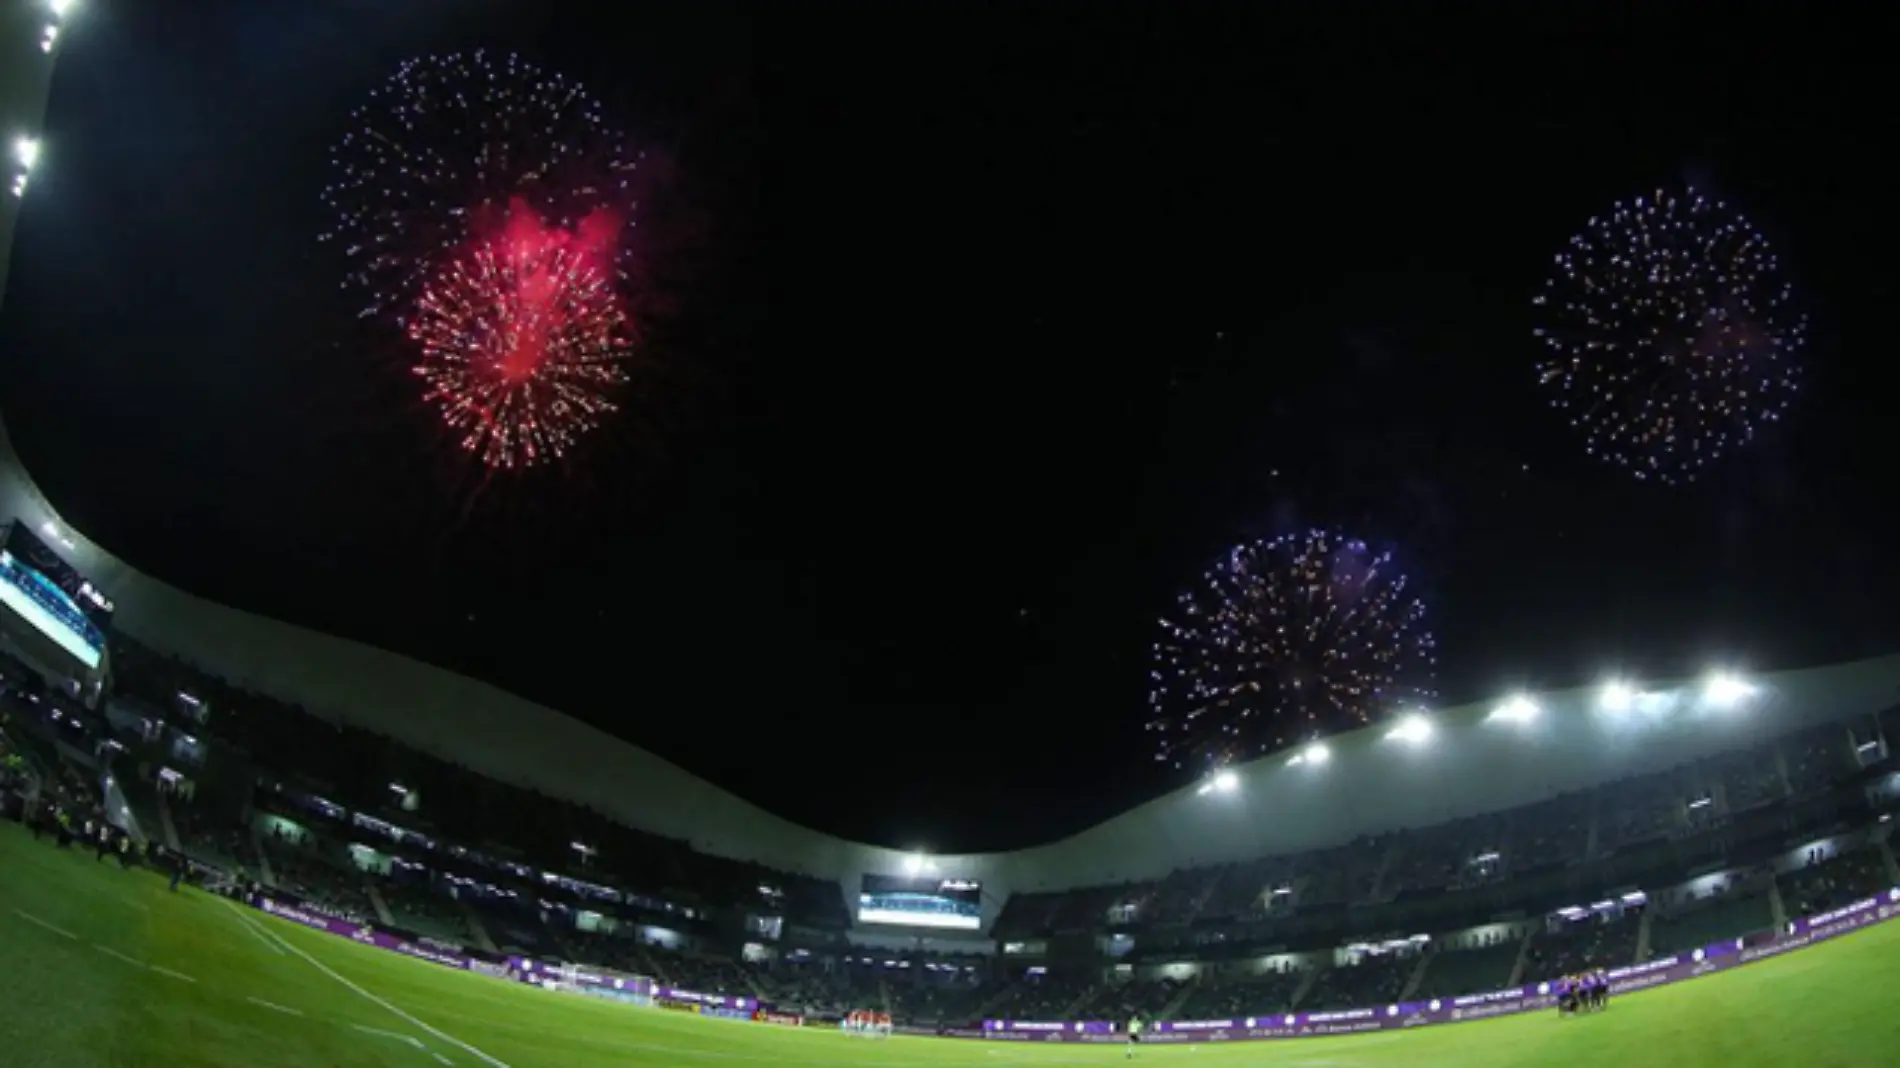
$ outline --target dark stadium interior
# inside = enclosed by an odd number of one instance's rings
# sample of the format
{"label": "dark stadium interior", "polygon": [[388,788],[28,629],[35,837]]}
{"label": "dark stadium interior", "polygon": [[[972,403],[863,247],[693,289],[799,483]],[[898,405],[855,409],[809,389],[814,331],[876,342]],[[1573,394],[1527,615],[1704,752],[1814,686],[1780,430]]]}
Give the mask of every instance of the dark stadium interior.
{"label": "dark stadium interior", "polygon": [[[983,1037],[986,1021],[1210,1021],[1414,1010],[1625,969],[1687,968],[1714,947],[1792,947],[1810,918],[1900,899],[1900,665],[1886,392],[1874,376],[1896,290],[1891,180],[1862,112],[1882,81],[1864,38],[1747,17],[1531,13],[1469,27],[1435,15],[1037,7],[945,18],[695,4],[633,12],[583,4],[97,3],[30,73],[0,22],[0,124],[13,192],[0,217],[0,815],[261,908],[272,901],[522,978],[521,962],[597,969],[825,1022],[887,1012],[903,1030]],[[356,310],[320,198],[354,106],[413,55],[508,49],[584,81],[644,152],[625,281],[640,326],[635,387],[556,464],[513,471],[471,460],[415,387],[411,335]],[[1554,279],[1642,262],[1662,308],[1687,307],[1674,260],[1733,240],[1722,299],[1682,312],[1722,343],[1645,349],[1591,318],[1612,343],[1540,336]],[[1557,412],[1550,383],[1620,345],[1663,357],[1637,402],[1618,381]],[[1670,223],[1601,262],[1585,251],[1637,198]],[[1677,224],[1691,185],[1739,206]],[[1806,334],[1752,303],[1756,278]],[[1152,719],[1190,740],[1158,754]]]}

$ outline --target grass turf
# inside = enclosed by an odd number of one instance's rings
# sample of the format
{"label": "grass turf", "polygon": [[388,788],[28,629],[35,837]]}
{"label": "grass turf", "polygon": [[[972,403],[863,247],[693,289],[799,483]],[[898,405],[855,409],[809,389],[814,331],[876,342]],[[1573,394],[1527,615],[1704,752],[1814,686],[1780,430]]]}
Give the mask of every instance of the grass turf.
{"label": "grass turf", "polygon": [[[885,1068],[1124,1063],[1121,1046],[1014,1044],[904,1037],[875,1041],[645,1010],[451,971],[265,917],[196,891],[168,892],[161,878],[37,843],[11,823],[0,825],[0,1060],[10,1068],[118,1066],[303,1066],[496,1068],[695,1065],[874,1066]],[[1263,1064],[1347,1068],[1362,1066],[1669,1065],[1673,1068],[1749,1068],[1756,1065],[1825,1068],[1900,1063],[1900,1019],[1893,985],[1900,979],[1900,921],[1817,947],[1707,978],[1617,999],[1607,1013],[1570,1020],[1544,1013],[1399,1033],[1238,1044],[1144,1047],[1136,1062],[1220,1067]]]}

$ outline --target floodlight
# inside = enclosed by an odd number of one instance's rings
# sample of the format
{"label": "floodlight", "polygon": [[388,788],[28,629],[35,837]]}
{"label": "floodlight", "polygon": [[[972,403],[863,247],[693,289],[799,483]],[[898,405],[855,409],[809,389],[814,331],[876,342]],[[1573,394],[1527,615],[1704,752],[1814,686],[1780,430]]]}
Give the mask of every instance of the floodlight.
{"label": "floodlight", "polygon": [[903,864],[905,874],[914,877],[928,872],[934,867],[929,859],[924,853],[913,853],[905,858]]}
{"label": "floodlight", "polygon": [[1315,742],[1307,746],[1303,752],[1306,762],[1310,764],[1323,764],[1330,758],[1330,751],[1323,743]]}
{"label": "floodlight", "polygon": [[1527,723],[1536,719],[1540,712],[1539,706],[1526,695],[1517,694],[1508,698],[1494,709],[1489,718],[1514,723]]}
{"label": "floodlight", "polygon": [[33,137],[17,137],[14,143],[14,154],[17,161],[24,170],[31,171],[39,156],[41,147],[39,141]]}
{"label": "floodlight", "polygon": [[55,19],[62,19],[71,11],[74,5],[74,0],[48,0],[47,6]]}
{"label": "floodlight", "polygon": [[1385,737],[1415,744],[1423,743],[1431,736],[1432,728],[1429,718],[1422,714],[1414,712],[1406,715],[1388,731]]}
{"label": "floodlight", "polygon": [[1236,790],[1240,784],[1237,774],[1230,770],[1224,770],[1216,775],[1213,781],[1213,786],[1216,791],[1224,793],[1230,793]]}
{"label": "floodlight", "polygon": [[1717,673],[1710,676],[1704,685],[1703,696],[1706,703],[1716,707],[1733,707],[1754,694],[1754,687],[1741,678],[1729,673]]}
{"label": "floodlight", "polygon": [[1600,699],[1601,707],[1610,712],[1621,712],[1629,710],[1637,699],[1637,693],[1633,686],[1621,680],[1613,680],[1604,686]]}

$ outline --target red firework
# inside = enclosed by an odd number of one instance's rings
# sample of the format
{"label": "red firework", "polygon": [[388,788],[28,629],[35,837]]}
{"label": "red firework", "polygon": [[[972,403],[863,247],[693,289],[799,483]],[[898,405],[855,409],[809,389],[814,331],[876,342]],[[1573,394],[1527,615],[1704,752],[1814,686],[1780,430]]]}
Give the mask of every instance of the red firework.
{"label": "red firework", "polygon": [[446,425],[461,435],[461,446],[492,468],[527,468],[559,459],[606,414],[617,409],[610,394],[629,379],[623,364],[632,346],[632,323],[615,289],[614,258],[620,220],[603,210],[587,216],[573,231],[544,224],[524,203],[516,202],[493,237],[478,240],[426,281],[407,334],[423,348],[414,372],[427,383],[425,399],[437,407]]}

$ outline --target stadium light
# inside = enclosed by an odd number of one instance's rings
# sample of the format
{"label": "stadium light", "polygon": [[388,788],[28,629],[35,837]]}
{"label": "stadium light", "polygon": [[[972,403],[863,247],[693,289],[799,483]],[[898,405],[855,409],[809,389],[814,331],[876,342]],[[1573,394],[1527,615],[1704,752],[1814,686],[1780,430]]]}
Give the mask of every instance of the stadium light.
{"label": "stadium light", "polygon": [[1432,733],[1432,726],[1428,717],[1421,713],[1414,712],[1406,715],[1384,735],[1389,740],[1397,740],[1419,745],[1428,740]]}
{"label": "stadium light", "polygon": [[1326,763],[1330,757],[1329,749],[1323,743],[1315,742],[1307,746],[1302,755],[1308,764],[1317,765]]}
{"label": "stadium light", "polygon": [[1709,705],[1720,708],[1731,708],[1744,701],[1755,693],[1755,688],[1740,677],[1726,672],[1719,672],[1710,676],[1706,681],[1703,688],[1703,700]]}
{"label": "stadium light", "polygon": [[1231,793],[1238,789],[1239,783],[1238,775],[1231,770],[1219,772],[1212,783],[1216,791],[1223,793]]}
{"label": "stadium light", "polygon": [[35,165],[40,155],[41,145],[39,140],[31,137],[22,136],[17,138],[14,143],[14,155],[16,160],[23,169],[30,172]]}
{"label": "stadium light", "polygon": [[48,0],[48,8],[55,19],[63,19],[74,7],[74,0]]}
{"label": "stadium light", "polygon": [[1496,707],[1488,718],[1505,722],[1521,724],[1532,722],[1539,716],[1540,707],[1526,695],[1517,694],[1510,697]]}
{"label": "stadium light", "polygon": [[1628,711],[1635,703],[1637,696],[1635,688],[1628,683],[1621,680],[1613,680],[1604,686],[1600,698],[1600,705],[1604,710],[1618,713]]}
{"label": "stadium light", "polygon": [[920,853],[913,853],[905,858],[903,865],[905,874],[913,877],[930,872],[934,869],[934,865],[927,855]]}

